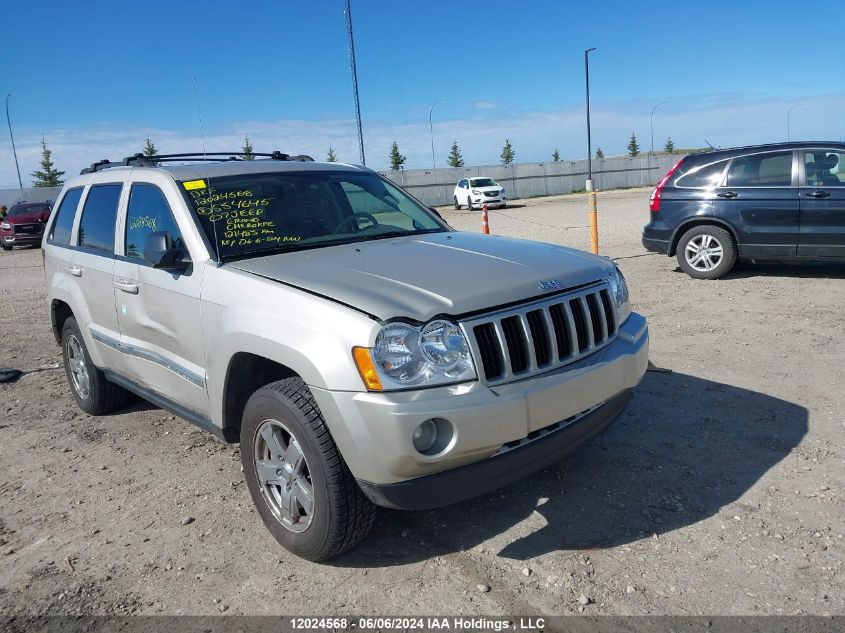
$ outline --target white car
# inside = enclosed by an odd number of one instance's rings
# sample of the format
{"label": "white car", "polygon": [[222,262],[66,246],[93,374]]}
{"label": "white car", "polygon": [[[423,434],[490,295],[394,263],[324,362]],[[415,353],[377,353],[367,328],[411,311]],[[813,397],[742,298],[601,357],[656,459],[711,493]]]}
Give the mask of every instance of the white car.
{"label": "white car", "polygon": [[475,206],[482,206],[485,202],[489,206],[505,207],[507,202],[505,189],[491,178],[485,177],[460,179],[454,190],[454,204],[456,210],[463,206],[470,210]]}

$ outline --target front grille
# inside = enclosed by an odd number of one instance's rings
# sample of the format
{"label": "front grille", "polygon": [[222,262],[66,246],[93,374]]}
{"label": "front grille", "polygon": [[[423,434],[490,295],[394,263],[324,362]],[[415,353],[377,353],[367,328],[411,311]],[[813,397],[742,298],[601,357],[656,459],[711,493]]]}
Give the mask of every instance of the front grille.
{"label": "front grille", "polygon": [[486,191],[485,190],[484,195],[488,197],[494,197],[498,196],[500,192],[497,190],[495,191]]}
{"label": "front grille", "polygon": [[483,377],[489,383],[498,383],[534,375],[571,363],[596,351],[611,342],[618,333],[613,304],[606,283],[581,290],[530,303],[462,323],[469,340],[475,358],[480,361]]}
{"label": "front grille", "polygon": [[38,224],[14,224],[13,226],[15,234],[34,234],[39,231],[40,225]]}

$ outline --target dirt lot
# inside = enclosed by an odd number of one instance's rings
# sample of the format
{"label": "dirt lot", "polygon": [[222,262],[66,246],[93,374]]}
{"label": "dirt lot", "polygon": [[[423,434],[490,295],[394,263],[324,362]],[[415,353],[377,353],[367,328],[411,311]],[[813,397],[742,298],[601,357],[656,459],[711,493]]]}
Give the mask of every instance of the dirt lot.
{"label": "dirt lot", "polygon": [[[293,558],[276,545],[253,510],[242,476],[237,446],[227,446],[169,414],[142,402],[116,415],[93,419],[77,410],[58,365],[60,357],[49,330],[39,249],[0,253],[0,365],[33,371],[0,391],[0,613],[75,614],[417,614],[422,613],[507,614],[845,614],[845,336],[845,264],[740,266],[729,278],[715,282],[694,281],[676,269],[675,260],[645,253],[639,242],[649,192],[640,190],[600,194],[601,252],[617,258],[630,283],[635,308],[650,318],[652,363],[672,373],[648,372],[626,414],[593,444],[554,468],[468,504],[420,513],[381,511],[373,534],[360,548],[326,566]],[[491,232],[587,247],[585,196],[575,195],[526,201],[490,214]],[[448,221],[461,230],[480,230],[479,212],[443,210]]]}

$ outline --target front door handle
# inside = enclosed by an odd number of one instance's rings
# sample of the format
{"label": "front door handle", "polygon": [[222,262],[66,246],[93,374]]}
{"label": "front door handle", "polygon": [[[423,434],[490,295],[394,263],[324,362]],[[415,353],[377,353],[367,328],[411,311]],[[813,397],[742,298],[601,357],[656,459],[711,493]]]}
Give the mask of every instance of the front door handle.
{"label": "front door handle", "polygon": [[139,290],[139,285],[131,281],[123,279],[117,279],[114,283],[115,287],[121,290],[130,294],[138,294]]}
{"label": "front door handle", "polygon": [[70,274],[76,277],[81,277],[83,272],[82,268],[77,266],[71,265],[67,265],[69,266],[65,266],[65,270]]}
{"label": "front door handle", "polygon": [[817,198],[826,198],[831,196],[832,195],[828,192],[818,190],[820,191],[815,191],[807,193],[805,195],[810,197]]}
{"label": "front door handle", "polygon": [[726,192],[721,192],[717,193],[717,197],[728,199],[732,199],[738,197],[738,193],[734,191],[724,191]]}

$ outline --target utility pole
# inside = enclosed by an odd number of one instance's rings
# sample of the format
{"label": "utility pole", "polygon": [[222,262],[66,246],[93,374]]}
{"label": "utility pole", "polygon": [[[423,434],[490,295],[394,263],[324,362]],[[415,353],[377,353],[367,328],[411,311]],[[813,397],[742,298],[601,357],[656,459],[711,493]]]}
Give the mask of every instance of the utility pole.
{"label": "utility pole", "polygon": [[356,61],[355,54],[350,0],[346,0],[345,5],[345,11],[347,26],[350,61],[355,105],[357,130],[359,146],[360,160],[362,165],[366,166],[363,138],[358,86]]}
{"label": "utility pole", "polygon": [[589,58],[588,56],[590,52],[596,50],[596,48],[589,48],[584,51],[585,72],[586,92],[586,110],[587,132],[588,162],[588,176],[586,188],[589,192],[593,190],[592,173],[591,162],[592,162],[591,139],[590,108],[589,72]]}
{"label": "utility pole", "polygon": [[586,189],[588,193],[588,203],[589,209],[588,213],[590,232],[591,252],[597,255],[598,251],[597,197],[592,177],[592,161],[591,138],[590,111],[589,76],[589,52],[596,50],[594,47],[584,50],[586,94],[587,141],[588,149],[588,178],[586,182]]}
{"label": "utility pole", "polygon": [[23,190],[18,161],[10,119],[9,108],[9,100],[12,95],[8,93],[5,101],[6,109],[6,115],[10,136],[16,168],[19,183],[19,187],[21,191]]}

